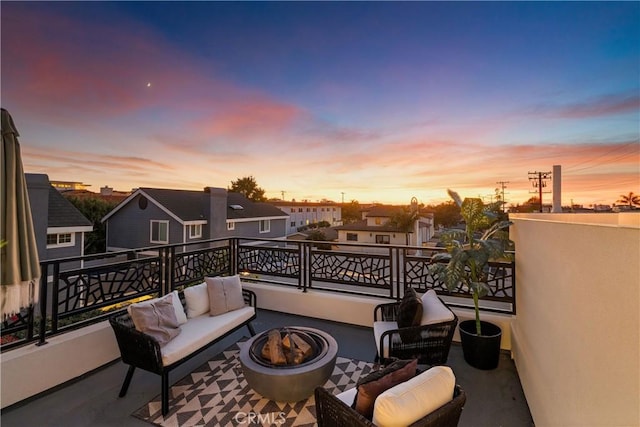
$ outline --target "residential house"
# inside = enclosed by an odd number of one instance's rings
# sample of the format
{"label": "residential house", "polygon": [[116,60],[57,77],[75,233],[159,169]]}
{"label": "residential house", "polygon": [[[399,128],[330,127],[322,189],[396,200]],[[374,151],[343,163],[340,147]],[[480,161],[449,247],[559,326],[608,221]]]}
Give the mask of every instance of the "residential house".
{"label": "residential house", "polygon": [[377,205],[363,212],[363,220],[359,222],[336,227],[338,234],[338,242],[355,243],[421,246],[429,241],[434,234],[434,222],[432,213],[420,212],[419,218],[415,221],[410,233],[389,223],[392,218],[397,214],[403,212],[403,208],[399,206],[389,206]]}
{"label": "residential house", "polygon": [[149,188],[139,188],[117,206],[101,220],[107,224],[107,251],[113,251],[180,243],[190,243],[208,239],[230,237],[273,238],[284,238],[287,215],[279,209],[266,203],[258,203],[251,201],[241,194],[230,192],[222,188],[207,187],[202,191],[180,190]]}
{"label": "residential house", "polygon": [[342,220],[341,205],[337,203],[329,201],[313,202],[301,201],[303,202],[289,201],[274,201],[269,202],[290,216],[287,223],[286,234],[288,236],[297,232],[303,227],[322,222],[327,222],[331,227],[342,225]]}
{"label": "residential house", "polygon": [[46,174],[25,174],[29,199],[37,242],[38,255],[41,261],[46,260],[84,255],[84,249],[85,233],[93,231],[93,224],[73,204],[63,197],[61,193],[52,186]]}

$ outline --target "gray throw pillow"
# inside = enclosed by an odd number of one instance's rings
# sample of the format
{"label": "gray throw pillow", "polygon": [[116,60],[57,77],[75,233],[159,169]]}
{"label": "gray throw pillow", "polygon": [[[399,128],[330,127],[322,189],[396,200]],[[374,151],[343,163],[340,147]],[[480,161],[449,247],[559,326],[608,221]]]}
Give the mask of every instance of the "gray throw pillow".
{"label": "gray throw pillow", "polygon": [[159,342],[160,346],[163,346],[178,335],[181,331],[174,309],[172,295],[168,295],[172,298],[162,298],[148,304],[132,305],[130,310],[130,314],[137,330],[151,336]]}
{"label": "gray throw pillow", "polygon": [[239,275],[227,277],[209,277],[205,278],[209,297],[210,316],[218,315],[241,308],[245,306]]}

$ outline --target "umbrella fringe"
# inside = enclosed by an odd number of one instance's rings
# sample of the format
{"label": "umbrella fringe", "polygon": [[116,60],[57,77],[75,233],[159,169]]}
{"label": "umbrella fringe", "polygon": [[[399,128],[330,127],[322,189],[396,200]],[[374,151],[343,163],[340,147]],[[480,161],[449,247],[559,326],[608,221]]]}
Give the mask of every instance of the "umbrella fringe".
{"label": "umbrella fringe", "polygon": [[9,317],[19,313],[21,309],[31,305],[38,300],[38,295],[39,289],[38,282],[39,278],[34,279],[29,281],[25,281],[18,284],[6,285],[0,287],[0,291],[2,294],[2,305],[0,308],[0,319],[5,320]]}

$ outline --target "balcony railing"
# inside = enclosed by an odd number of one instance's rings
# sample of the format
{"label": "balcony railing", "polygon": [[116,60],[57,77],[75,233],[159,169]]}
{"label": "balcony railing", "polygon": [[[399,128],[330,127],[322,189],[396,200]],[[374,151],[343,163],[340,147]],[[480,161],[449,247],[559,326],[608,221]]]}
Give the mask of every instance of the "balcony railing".
{"label": "balcony railing", "polygon": [[[441,295],[449,297],[448,303],[453,306],[469,307],[470,295],[461,288],[450,291],[436,278],[431,275],[428,268],[432,254],[442,249],[437,248],[263,239],[230,238],[201,241],[192,243],[150,247],[126,251],[43,261],[41,265],[40,300],[37,306],[28,308],[2,323],[2,351],[33,342],[39,345],[46,344],[47,337],[102,321],[113,313],[139,298],[151,295],[162,295],[202,281],[205,276],[244,274],[244,280],[296,287],[304,293],[311,289],[397,299],[401,298],[403,289],[409,285],[421,293],[433,288]],[[490,293],[483,299],[489,303],[482,308],[489,311],[515,314],[515,262],[495,262],[490,265],[489,278]]]}

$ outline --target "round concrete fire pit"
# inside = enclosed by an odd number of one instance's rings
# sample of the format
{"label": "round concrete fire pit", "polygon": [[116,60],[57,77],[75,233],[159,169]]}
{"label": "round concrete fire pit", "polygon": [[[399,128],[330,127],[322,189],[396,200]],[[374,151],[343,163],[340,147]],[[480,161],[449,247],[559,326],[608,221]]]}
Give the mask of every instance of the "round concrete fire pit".
{"label": "round concrete fire pit", "polygon": [[300,331],[307,340],[311,339],[310,345],[315,348],[313,356],[298,365],[273,365],[260,356],[260,351],[267,340],[268,332],[264,332],[253,337],[243,344],[240,350],[240,360],[244,376],[251,388],[267,399],[284,402],[295,402],[307,399],[313,394],[315,388],[326,383],[333,371],[337,355],[338,345],[334,338],[322,331],[316,329],[303,327],[289,327],[280,329],[292,332]]}

